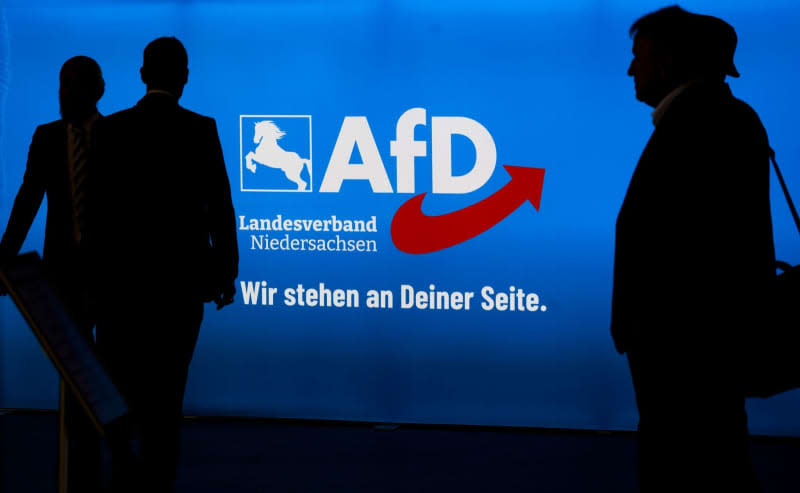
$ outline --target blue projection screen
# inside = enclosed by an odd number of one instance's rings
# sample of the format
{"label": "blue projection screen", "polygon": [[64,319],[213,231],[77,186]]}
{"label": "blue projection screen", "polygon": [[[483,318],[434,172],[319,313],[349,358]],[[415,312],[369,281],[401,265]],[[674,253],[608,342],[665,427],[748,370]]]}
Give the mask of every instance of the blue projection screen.
{"label": "blue projection screen", "polygon": [[[636,161],[651,131],[650,108],[635,100],[633,83],[626,73],[632,55],[628,29],[635,18],[664,5],[648,1],[443,1],[93,2],[10,2],[0,7],[0,217],[3,227],[24,171],[27,148],[36,125],[58,119],[58,70],[65,60],[80,53],[97,59],[103,70],[107,88],[98,108],[105,115],[133,105],[145,92],[138,73],[143,47],[156,36],[175,35],[188,47],[190,74],[181,105],[216,119],[233,192],[242,261],[235,304],[219,312],[208,308],[190,372],[184,410],[197,414],[633,430],[637,416],[626,360],[614,351],[609,329],[615,219]],[[800,197],[800,144],[796,137],[800,108],[795,89],[800,86],[800,8],[791,2],[696,2],[681,6],[727,19],[740,34],[736,64],[743,77],[730,82],[734,94],[753,105],[765,124],[790,188]],[[54,408],[56,404],[57,378],[11,302],[0,300],[0,407]],[[800,435],[800,393],[748,403],[752,433]],[[773,217],[778,258],[800,263],[800,242],[773,177]],[[23,249],[42,251],[44,221],[43,207]],[[166,271],[160,293],[142,293],[142,302],[187,288]],[[192,173],[192,163],[174,163]]]}

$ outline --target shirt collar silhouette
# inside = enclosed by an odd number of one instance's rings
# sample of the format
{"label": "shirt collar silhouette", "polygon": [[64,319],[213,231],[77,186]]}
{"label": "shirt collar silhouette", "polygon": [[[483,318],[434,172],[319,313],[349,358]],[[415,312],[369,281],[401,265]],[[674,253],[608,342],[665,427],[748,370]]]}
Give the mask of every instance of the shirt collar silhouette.
{"label": "shirt collar silhouette", "polygon": [[651,114],[653,125],[657,126],[672,103],[683,91],[694,83],[694,80],[681,85],[674,89],[664,97]]}

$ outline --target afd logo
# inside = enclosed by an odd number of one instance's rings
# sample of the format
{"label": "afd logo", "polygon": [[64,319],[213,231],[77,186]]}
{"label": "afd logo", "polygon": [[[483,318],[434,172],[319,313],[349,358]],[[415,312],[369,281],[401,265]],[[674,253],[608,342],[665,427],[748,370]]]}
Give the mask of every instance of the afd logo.
{"label": "afd logo", "polygon": [[[496,166],[496,147],[490,132],[478,122],[467,117],[431,117],[431,145],[432,193],[465,194],[477,190],[489,180]],[[343,122],[320,188],[320,192],[338,192],[344,180],[368,180],[374,193],[394,193],[393,189],[366,117],[347,116]],[[428,156],[427,144],[425,140],[416,141],[414,135],[416,126],[427,126],[427,111],[423,108],[411,108],[401,115],[396,123],[396,138],[390,142],[390,155],[396,159],[396,177],[397,193],[415,193],[415,158]],[[474,147],[476,158],[470,170],[462,175],[454,176],[452,170],[452,135],[460,135],[469,139]],[[348,162],[356,145],[364,162],[355,164]]]}
{"label": "afd logo", "polygon": [[[429,216],[422,212],[422,203],[427,193],[414,196],[401,206],[392,218],[391,235],[395,246],[401,251],[417,254],[434,252],[459,244],[488,230],[526,202],[539,209],[545,169],[504,165],[511,179],[507,184],[488,197],[463,209],[438,216]],[[252,127],[252,149],[242,147],[242,191],[311,191],[311,116],[241,116],[241,133]],[[483,187],[493,175],[497,161],[496,145],[489,131],[477,121],[466,117],[435,117],[430,117],[432,182],[431,191],[435,194],[467,194]],[[345,180],[367,181],[374,193],[395,193],[367,119],[363,116],[346,116],[343,121],[320,186],[321,193],[338,193]],[[415,158],[428,157],[428,146],[425,140],[415,140],[415,128],[429,123],[425,108],[411,108],[397,119],[395,139],[390,142],[390,155],[396,159],[396,193],[415,193]],[[455,176],[452,163],[452,138],[455,134],[466,137],[475,149],[475,161],[467,172]],[[280,169],[285,179],[282,187],[245,189],[245,175],[262,173],[262,167]],[[298,137],[289,145],[281,141],[295,131],[281,127],[307,117],[308,132],[297,131]],[[349,162],[357,148],[363,162]],[[307,134],[308,148],[300,145]]]}
{"label": "afd logo", "polygon": [[312,192],[312,156],[311,115],[240,115],[240,189],[244,192]]}

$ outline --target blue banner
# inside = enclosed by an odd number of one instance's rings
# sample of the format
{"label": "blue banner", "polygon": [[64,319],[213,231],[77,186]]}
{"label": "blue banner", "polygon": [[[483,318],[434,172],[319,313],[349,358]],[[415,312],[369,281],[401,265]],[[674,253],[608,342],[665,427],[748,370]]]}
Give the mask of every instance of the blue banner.
{"label": "blue banner", "polygon": [[[0,159],[3,180],[0,216],[4,224],[24,171],[27,148],[36,125],[58,119],[58,70],[65,60],[80,53],[99,61],[107,86],[98,108],[106,115],[133,105],[145,92],[138,73],[145,44],[159,36],[176,35],[188,49],[190,74],[181,105],[216,119],[233,194],[241,259],[235,304],[219,312],[208,308],[189,376],[185,405],[187,413],[378,421],[617,429],[635,429],[637,415],[626,359],[615,352],[609,331],[615,219],[632,172],[651,131],[650,108],[635,100],[633,80],[625,74],[632,55],[628,27],[640,16],[661,6],[653,2],[479,2],[353,1],[313,2],[116,2],[111,6],[90,2],[7,2],[0,23]],[[791,189],[800,191],[800,150],[795,143],[800,103],[796,98],[800,10],[793,3],[689,2],[682,7],[725,18],[740,34],[736,65],[743,76],[731,82],[732,92],[760,113]],[[0,299],[0,407],[55,407],[56,377],[9,300]],[[751,432],[799,435],[800,394],[794,392],[749,404]],[[773,217],[778,258],[800,263],[800,243],[777,187],[773,186]],[[44,220],[41,211],[23,250],[41,250]],[[162,297],[186,288],[165,272]],[[191,174],[192,163],[174,163]]]}

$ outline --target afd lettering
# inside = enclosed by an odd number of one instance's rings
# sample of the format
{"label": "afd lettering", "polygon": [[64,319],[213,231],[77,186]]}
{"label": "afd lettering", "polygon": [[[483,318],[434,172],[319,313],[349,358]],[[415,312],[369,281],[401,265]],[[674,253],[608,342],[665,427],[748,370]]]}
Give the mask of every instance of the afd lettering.
{"label": "afd lettering", "polygon": [[[489,180],[495,170],[497,155],[494,140],[486,128],[476,121],[465,117],[431,117],[432,192],[446,194],[465,194],[477,190]],[[344,180],[367,180],[375,193],[390,193],[394,192],[367,119],[363,116],[346,116],[342,125],[320,188],[320,192],[338,192]],[[427,117],[425,108],[411,108],[401,115],[396,123],[396,138],[390,142],[390,155],[396,158],[397,179],[397,193],[415,193],[415,158],[428,156],[426,142],[414,140],[414,129],[419,125],[426,125]],[[469,139],[475,148],[476,159],[470,171],[463,175],[452,176],[451,145],[453,135],[460,135]],[[351,163],[350,158],[356,145],[364,163]]]}

